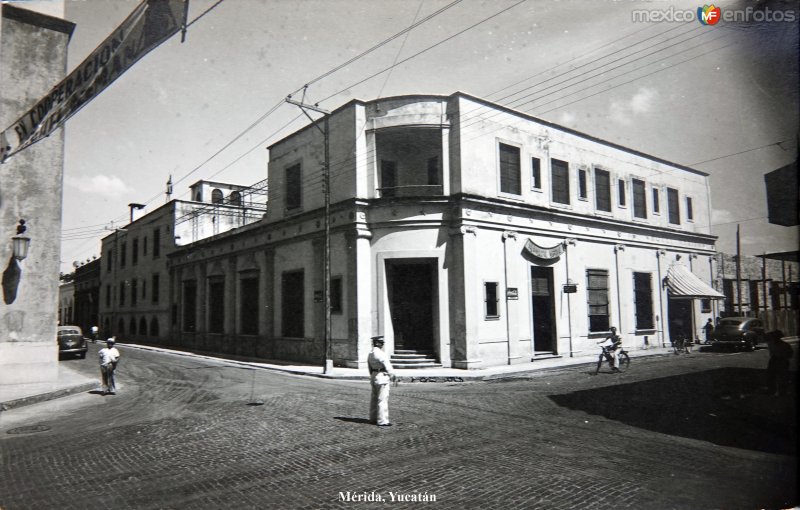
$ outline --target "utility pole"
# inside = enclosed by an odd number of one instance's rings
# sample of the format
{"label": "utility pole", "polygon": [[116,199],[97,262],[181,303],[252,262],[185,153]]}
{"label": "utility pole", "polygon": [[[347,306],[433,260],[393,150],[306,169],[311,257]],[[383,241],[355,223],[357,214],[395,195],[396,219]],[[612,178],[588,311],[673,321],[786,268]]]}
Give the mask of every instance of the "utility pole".
{"label": "utility pole", "polygon": [[[291,95],[286,98],[286,102],[298,106],[318,130],[323,134],[324,143],[323,183],[324,205],[324,283],[324,302],[325,314],[324,345],[325,356],[324,365],[324,374],[330,374],[333,369],[331,331],[331,304],[330,285],[331,273],[330,262],[331,258],[330,253],[330,178],[329,145],[329,111],[319,108],[317,104],[310,105],[300,101],[292,100]],[[323,114],[323,127],[319,127],[319,123],[308,114],[307,110]],[[304,89],[303,98],[304,98],[307,85]]]}
{"label": "utility pole", "polygon": [[738,315],[742,317],[742,308],[741,285],[741,257],[740,234],[740,225],[737,225],[736,238],[736,271],[737,301]]}

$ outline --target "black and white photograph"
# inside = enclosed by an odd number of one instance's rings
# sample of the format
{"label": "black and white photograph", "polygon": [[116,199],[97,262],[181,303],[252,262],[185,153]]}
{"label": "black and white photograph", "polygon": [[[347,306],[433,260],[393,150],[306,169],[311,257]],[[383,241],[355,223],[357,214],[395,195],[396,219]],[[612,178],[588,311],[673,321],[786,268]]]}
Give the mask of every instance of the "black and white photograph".
{"label": "black and white photograph", "polygon": [[797,418],[800,285],[797,160],[800,135],[800,3],[789,0],[345,0],[0,0],[0,509],[512,509],[787,509],[799,507]]}

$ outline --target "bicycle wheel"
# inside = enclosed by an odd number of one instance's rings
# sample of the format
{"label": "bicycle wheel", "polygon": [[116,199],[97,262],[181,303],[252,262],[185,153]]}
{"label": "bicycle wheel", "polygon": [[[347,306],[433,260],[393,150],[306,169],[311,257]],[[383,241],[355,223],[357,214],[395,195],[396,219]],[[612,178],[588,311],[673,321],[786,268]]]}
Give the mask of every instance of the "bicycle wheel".
{"label": "bicycle wheel", "polygon": [[624,371],[629,367],[630,361],[629,355],[625,352],[620,352],[618,355],[618,367],[620,371]]}
{"label": "bicycle wheel", "polygon": [[601,355],[598,361],[595,373],[595,375],[599,374],[600,369],[604,361],[604,359],[603,355]]}

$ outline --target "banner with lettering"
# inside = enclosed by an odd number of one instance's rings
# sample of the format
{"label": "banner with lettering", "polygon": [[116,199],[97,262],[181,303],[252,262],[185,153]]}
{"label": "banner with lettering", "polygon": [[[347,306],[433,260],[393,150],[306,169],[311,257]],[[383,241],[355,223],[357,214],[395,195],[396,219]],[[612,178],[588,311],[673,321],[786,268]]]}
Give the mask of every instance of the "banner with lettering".
{"label": "banner with lettering", "polygon": [[536,244],[532,240],[528,239],[523,249],[527,253],[532,256],[542,260],[552,260],[558,258],[565,250],[565,244],[563,242],[551,247],[543,247]]}
{"label": "banner with lettering", "polygon": [[184,0],[144,0],[123,22],[119,27],[72,72],[11,126],[0,132],[0,161],[47,137],[73,115],[100,93],[129,68],[150,51],[180,30],[185,16]]}

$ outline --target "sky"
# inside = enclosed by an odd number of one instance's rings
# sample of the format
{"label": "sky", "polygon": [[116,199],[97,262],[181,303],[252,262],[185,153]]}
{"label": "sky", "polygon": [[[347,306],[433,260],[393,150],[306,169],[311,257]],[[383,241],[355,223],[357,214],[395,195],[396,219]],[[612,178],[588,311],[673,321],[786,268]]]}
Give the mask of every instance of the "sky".
{"label": "sky", "polygon": [[[308,123],[296,107],[281,101],[310,82],[305,100],[331,110],[354,98],[365,100],[404,94],[450,94],[459,90],[710,174],[713,234],[718,235],[717,250],[735,253],[735,231],[740,224],[743,254],[750,255],[798,249],[797,228],[768,225],[763,174],[796,161],[798,133],[798,22],[775,21],[775,12],[797,7],[795,2],[718,2],[723,12],[755,7],[761,14],[748,22],[726,22],[705,26],[697,21],[635,21],[635,10],[696,12],[699,2],[670,1],[404,0],[222,0],[190,0],[190,26],[184,44],[178,34],[151,52],[67,122],[61,271],[100,255],[100,239],[129,220],[128,202],[147,203],[143,214],[165,204],[164,185],[171,174],[176,198],[188,198],[188,186],[201,178],[248,185],[267,178],[268,145]],[[65,18],[77,24],[69,49],[69,70],[78,65],[136,6],[139,0],[66,0]],[[440,13],[324,78],[319,77],[441,9]]]}

